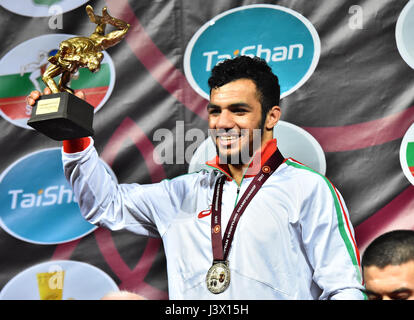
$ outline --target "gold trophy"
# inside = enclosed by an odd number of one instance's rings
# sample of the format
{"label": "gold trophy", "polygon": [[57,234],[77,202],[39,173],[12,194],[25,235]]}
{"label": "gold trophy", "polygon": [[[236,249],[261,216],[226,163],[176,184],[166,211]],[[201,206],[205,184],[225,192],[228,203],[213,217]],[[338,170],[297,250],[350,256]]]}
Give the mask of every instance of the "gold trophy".
{"label": "gold trophy", "polygon": [[[73,37],[61,42],[57,54],[49,58],[50,65],[43,74],[42,79],[45,84],[52,91],[52,95],[43,95],[37,101],[32,110],[32,116],[26,123],[38,131],[55,140],[65,140],[94,135],[93,124],[94,107],[73,94],[74,90],[68,87],[68,83],[79,68],[87,68],[92,72],[98,72],[104,55],[102,51],[117,44],[125,37],[130,25],[122,20],[110,16],[105,6],[102,10],[102,16],[96,15],[92,7],[87,4],[86,11],[91,22],[97,25],[94,32],[88,37]],[[117,30],[105,34],[105,28],[107,24],[114,26]],[[60,75],[58,86],[53,78]]]}

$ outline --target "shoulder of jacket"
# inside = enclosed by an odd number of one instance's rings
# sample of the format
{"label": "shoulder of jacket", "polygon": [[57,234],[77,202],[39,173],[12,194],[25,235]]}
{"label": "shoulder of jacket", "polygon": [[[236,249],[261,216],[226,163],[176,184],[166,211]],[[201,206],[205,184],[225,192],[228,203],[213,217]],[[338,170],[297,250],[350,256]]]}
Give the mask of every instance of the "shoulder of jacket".
{"label": "shoulder of jacket", "polygon": [[313,169],[306,165],[292,158],[287,158],[284,163],[287,165],[287,170],[283,173],[288,175],[295,179],[299,179],[299,180],[317,184],[319,183],[324,184],[332,184],[326,176]]}

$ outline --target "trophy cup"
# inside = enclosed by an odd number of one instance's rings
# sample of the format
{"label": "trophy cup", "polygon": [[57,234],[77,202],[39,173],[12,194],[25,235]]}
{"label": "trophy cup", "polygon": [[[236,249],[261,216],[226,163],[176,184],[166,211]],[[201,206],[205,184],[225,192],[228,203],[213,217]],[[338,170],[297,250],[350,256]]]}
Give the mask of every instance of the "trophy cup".
{"label": "trophy cup", "polygon": [[[43,74],[42,79],[53,94],[41,96],[33,107],[31,118],[26,123],[38,131],[55,140],[65,140],[94,135],[93,124],[94,107],[85,101],[74,95],[74,90],[68,87],[68,83],[79,68],[87,68],[92,72],[97,72],[104,56],[102,51],[117,44],[125,37],[130,25],[122,20],[110,16],[105,6],[102,10],[102,16],[96,15],[92,7],[87,4],[86,11],[91,22],[97,25],[94,32],[88,37],[73,37],[61,42],[57,54],[49,58],[50,65]],[[108,23],[117,29],[105,35],[105,28]],[[53,78],[60,75],[58,86]]]}

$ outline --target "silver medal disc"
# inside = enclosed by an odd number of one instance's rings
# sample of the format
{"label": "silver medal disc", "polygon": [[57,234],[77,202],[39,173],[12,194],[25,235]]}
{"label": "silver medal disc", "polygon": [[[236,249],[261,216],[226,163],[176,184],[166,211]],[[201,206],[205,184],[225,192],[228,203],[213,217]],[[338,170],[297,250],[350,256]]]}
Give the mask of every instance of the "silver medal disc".
{"label": "silver medal disc", "polygon": [[226,262],[215,262],[210,268],[206,276],[206,282],[208,290],[214,294],[218,294],[224,292],[228,287],[230,283],[230,270]]}

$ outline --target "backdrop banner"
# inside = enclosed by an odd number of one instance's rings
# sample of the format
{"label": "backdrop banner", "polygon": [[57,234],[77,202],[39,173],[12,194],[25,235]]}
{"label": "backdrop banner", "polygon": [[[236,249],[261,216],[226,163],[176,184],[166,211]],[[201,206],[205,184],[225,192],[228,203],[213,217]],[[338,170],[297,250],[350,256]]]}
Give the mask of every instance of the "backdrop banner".
{"label": "backdrop banner", "polygon": [[241,55],[259,56],[266,60],[280,79],[282,120],[275,134],[282,150],[325,175],[341,192],[347,205],[361,254],[375,237],[390,230],[414,228],[414,0],[367,0],[363,1],[299,0],[260,1],[252,0],[75,0],[0,0],[0,155],[0,299],[99,299],[109,290],[131,290],[147,299],[161,300],[168,299],[166,264],[162,241],[158,238],[146,238],[127,231],[111,231],[91,225],[81,217],[77,201],[63,175],[61,160],[61,142],[50,139],[26,125],[32,110],[26,103],[26,96],[33,90],[44,90],[41,75],[48,65],[48,58],[56,53],[60,42],[72,36],[89,36],[95,28],[86,15],[85,6],[89,3],[99,14],[106,5],[110,14],[129,23],[131,27],[125,39],[117,45],[105,51],[100,71],[94,74],[83,68],[71,79],[70,88],[85,91],[87,102],[95,107],[94,130],[95,145],[113,178],[120,183],[154,183],[186,173],[198,167],[191,161],[199,146],[207,146],[207,106],[209,92],[206,81],[213,66],[224,59]]}

